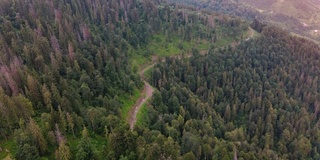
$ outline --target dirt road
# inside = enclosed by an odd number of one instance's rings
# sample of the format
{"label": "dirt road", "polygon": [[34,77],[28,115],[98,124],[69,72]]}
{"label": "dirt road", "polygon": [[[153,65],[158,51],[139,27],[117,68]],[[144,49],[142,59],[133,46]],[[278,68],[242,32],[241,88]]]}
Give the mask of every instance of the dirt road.
{"label": "dirt road", "polygon": [[131,108],[128,114],[127,121],[128,121],[130,125],[130,129],[132,130],[137,120],[137,114],[142,106],[146,103],[149,98],[151,98],[154,91],[153,87],[147,82],[144,75],[145,71],[154,66],[156,64],[154,63],[146,67],[141,71],[140,70],[140,75],[143,80],[144,84],[144,88],[142,92],[141,91],[141,96]]}

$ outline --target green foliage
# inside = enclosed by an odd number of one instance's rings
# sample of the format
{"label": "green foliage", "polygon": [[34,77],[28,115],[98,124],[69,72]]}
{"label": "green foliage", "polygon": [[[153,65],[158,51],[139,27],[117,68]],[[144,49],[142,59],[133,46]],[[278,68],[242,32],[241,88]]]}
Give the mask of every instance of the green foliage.
{"label": "green foliage", "polygon": [[91,159],[95,156],[94,155],[90,139],[88,135],[88,131],[84,126],[84,130],[82,132],[82,138],[77,147],[77,152],[75,158],[78,160],[82,160]]}
{"label": "green foliage", "polygon": [[121,111],[123,120],[124,119],[125,119],[128,114],[131,107],[132,106],[134,105],[136,101],[141,95],[140,90],[136,89],[135,89],[133,93],[133,95],[125,97],[121,97],[120,101],[122,104]]}
{"label": "green foliage", "polygon": [[183,40],[178,36],[173,37],[170,41],[167,41],[165,35],[160,34],[158,35],[154,35],[152,36],[149,44],[147,45],[145,50],[141,51],[146,53],[146,55],[156,55],[160,57],[164,57],[173,55],[177,55],[182,53],[186,53],[191,50],[192,46],[202,46],[200,47],[204,50],[209,48],[209,42],[203,40],[197,44],[194,42]]}
{"label": "green foliage", "polygon": [[55,153],[55,158],[58,160],[67,160],[71,159],[72,156],[71,155],[70,149],[69,146],[68,146],[63,142],[62,141],[59,145],[59,146]]}
{"label": "green foliage", "polygon": [[186,153],[183,157],[183,159],[188,160],[196,160],[196,159],[195,155],[191,152]]}
{"label": "green foliage", "polygon": [[121,126],[121,127],[114,129],[110,134],[108,138],[108,152],[107,154],[108,158],[113,159],[118,159],[122,156],[120,155],[129,155],[131,151],[132,152],[135,151],[135,140],[137,137],[135,134],[130,131],[125,131],[129,128],[126,128],[126,126]]}
{"label": "green foliage", "polygon": [[147,119],[148,113],[148,109],[147,111],[148,104],[146,103],[143,105],[142,106],[137,114],[137,118],[136,125],[141,126],[146,126],[148,122],[147,121],[148,117]]}
{"label": "green foliage", "polygon": [[31,146],[28,144],[24,144],[24,145],[20,147],[19,146],[17,151],[15,157],[17,160],[32,160],[39,159],[39,155],[38,150],[35,146]]}
{"label": "green foliage", "polygon": [[[8,150],[17,159],[97,159],[114,158],[119,159],[156,158],[177,159],[182,157],[179,136],[183,136],[183,125],[188,117],[204,113],[203,106],[195,98],[190,102],[199,105],[192,107],[191,115],[180,101],[181,94],[169,95],[162,95],[158,97],[158,107],[163,111],[169,111],[175,115],[166,115],[158,121],[159,115],[156,106],[142,107],[142,111],[138,115],[138,123],[143,124],[134,131],[130,131],[125,119],[130,108],[139,96],[143,83],[137,69],[152,59],[152,54],[160,57],[192,52],[193,47],[198,48],[200,52],[209,49],[213,42],[219,46],[238,39],[248,27],[247,23],[242,23],[239,19],[201,11],[179,5],[165,3],[161,1],[101,0],[92,1],[70,0],[55,1],[31,0],[2,0],[0,4],[0,9],[2,16],[0,20],[0,53],[0,78],[0,137],[1,147]],[[201,155],[198,143],[193,151],[196,156]],[[171,108],[161,101],[170,98]],[[184,137],[186,146],[190,146],[189,138]],[[89,133],[80,138],[82,129]],[[151,131],[144,127],[156,123],[155,127],[150,127]],[[0,159],[8,154],[0,152]],[[190,137],[192,142],[200,136]],[[160,128],[161,132],[151,130]],[[184,148],[183,153],[190,151]],[[195,124],[190,123],[191,129]],[[167,127],[169,132],[164,132]]]}
{"label": "green foliage", "polygon": [[[2,150],[2,152],[0,152],[0,159],[4,159],[8,156],[11,156],[11,158],[13,154],[14,156],[16,152],[16,147],[15,143],[13,139],[9,139],[11,140],[4,140],[0,141],[0,147]],[[5,152],[6,148],[9,152],[10,153]]]}
{"label": "green foliage", "polygon": [[30,132],[23,132],[23,130],[17,130],[15,134],[16,141],[17,145],[18,143],[15,156],[16,159],[30,159],[30,160],[34,158],[37,159],[39,156],[39,150],[36,145],[34,140]]}

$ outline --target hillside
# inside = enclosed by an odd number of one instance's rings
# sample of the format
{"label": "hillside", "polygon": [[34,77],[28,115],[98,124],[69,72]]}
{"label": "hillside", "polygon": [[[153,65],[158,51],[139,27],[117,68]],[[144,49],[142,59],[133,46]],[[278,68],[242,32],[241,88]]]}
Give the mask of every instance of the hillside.
{"label": "hillside", "polygon": [[320,2],[316,0],[302,0],[304,1],[296,0],[261,0],[257,1],[253,0],[228,0],[224,1],[216,0],[202,0],[198,1],[192,0],[183,1],[179,0],[169,0],[172,2],[178,2],[182,4],[187,4],[195,6],[220,13],[222,13],[245,18],[249,20],[257,19],[265,22],[282,28],[294,34],[318,41],[319,43],[320,39],[319,33],[320,27],[320,18],[319,20],[320,12]]}
{"label": "hillside", "polygon": [[[153,157],[156,152],[147,152],[141,149],[159,145],[158,141],[147,135],[156,133],[146,128],[141,128],[131,131],[126,120],[130,108],[140,96],[144,84],[139,74],[139,68],[151,62],[152,57],[163,57],[174,54],[191,52],[192,48],[208,49],[212,47],[220,47],[233,42],[240,42],[247,33],[249,23],[237,18],[232,18],[224,15],[201,11],[194,8],[181,5],[168,4],[161,1],[113,0],[64,0],[58,1],[46,0],[1,0],[0,6],[0,41],[0,158],[13,158],[18,160],[51,159],[106,159],[142,159],[146,157]],[[162,141],[170,149],[165,156],[170,157],[183,157],[176,143],[169,138]]]}
{"label": "hillside", "polygon": [[[35,160],[39,159],[76,160],[98,159],[146,160],[161,159],[186,159],[190,160],[211,159],[320,159],[320,115],[320,49],[318,45],[309,40],[297,36],[293,36],[289,33],[294,31],[306,37],[315,26],[303,26],[302,21],[316,20],[307,18],[317,12],[316,1],[305,2],[268,0],[260,3],[249,0],[172,0],[168,2],[157,0],[0,0],[0,60],[0,159]],[[310,11],[300,15],[301,7]],[[288,11],[292,12],[297,17],[285,15]],[[282,6],[287,6],[287,10],[281,10]],[[275,9],[278,13],[268,12]]]}
{"label": "hillside", "polygon": [[249,5],[262,11],[263,12],[272,12],[294,17],[300,19],[300,20],[309,21],[315,20],[316,21],[318,20],[318,16],[320,9],[319,3],[318,1],[308,0],[301,1],[297,0],[269,0],[263,1],[243,0],[239,0],[239,2]]}
{"label": "hillside", "polygon": [[[319,40],[319,35],[318,31],[316,31],[320,29],[320,2],[315,0],[306,0],[302,1],[296,0],[278,0],[260,1],[244,0],[240,0],[240,2],[252,7],[258,10],[272,21],[274,21],[282,26],[285,26],[284,23],[292,23],[286,26],[287,27],[293,28],[294,31],[308,37]],[[291,21],[298,21],[295,23]]]}

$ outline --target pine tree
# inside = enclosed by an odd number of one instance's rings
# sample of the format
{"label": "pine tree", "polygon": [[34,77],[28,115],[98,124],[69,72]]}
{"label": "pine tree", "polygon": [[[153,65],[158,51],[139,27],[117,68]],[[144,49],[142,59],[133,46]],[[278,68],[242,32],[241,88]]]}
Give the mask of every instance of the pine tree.
{"label": "pine tree", "polygon": [[84,127],[82,133],[82,138],[77,147],[76,159],[79,160],[83,160],[92,159],[94,157],[93,150],[88,133],[88,131],[86,127]]}
{"label": "pine tree", "polygon": [[30,96],[30,98],[32,101],[33,102],[39,102],[41,99],[40,89],[37,87],[39,87],[39,83],[38,82],[33,76],[29,75],[28,74],[27,79],[28,92]]}
{"label": "pine tree", "polygon": [[58,149],[55,152],[55,158],[58,160],[68,160],[72,158],[71,155],[70,148],[66,145],[64,141],[60,142]]}
{"label": "pine tree", "polygon": [[69,112],[67,112],[66,115],[67,121],[69,128],[70,131],[71,129],[73,136],[74,137],[75,137],[74,130],[74,124],[73,119]]}
{"label": "pine tree", "polygon": [[36,145],[38,149],[39,150],[41,155],[42,155],[46,152],[47,148],[47,143],[42,133],[40,128],[32,118],[31,118],[28,124],[27,123],[27,128],[30,132],[33,137],[33,138],[36,142]]}

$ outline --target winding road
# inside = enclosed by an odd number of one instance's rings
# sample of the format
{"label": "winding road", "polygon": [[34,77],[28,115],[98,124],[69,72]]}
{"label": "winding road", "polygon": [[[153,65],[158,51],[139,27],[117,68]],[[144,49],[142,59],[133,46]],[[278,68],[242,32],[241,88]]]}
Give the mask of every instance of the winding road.
{"label": "winding road", "polygon": [[142,70],[141,69],[140,73],[139,73],[143,80],[144,84],[144,88],[141,93],[141,96],[136,102],[130,109],[128,114],[127,121],[128,121],[130,125],[130,129],[133,130],[133,128],[137,120],[137,113],[138,113],[140,109],[147,100],[153,95],[154,89],[146,80],[144,75],[145,71],[154,66],[157,63],[152,63],[154,64],[149,65]]}

